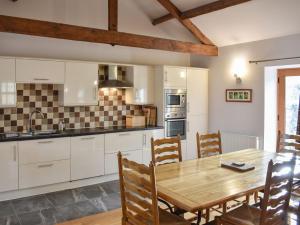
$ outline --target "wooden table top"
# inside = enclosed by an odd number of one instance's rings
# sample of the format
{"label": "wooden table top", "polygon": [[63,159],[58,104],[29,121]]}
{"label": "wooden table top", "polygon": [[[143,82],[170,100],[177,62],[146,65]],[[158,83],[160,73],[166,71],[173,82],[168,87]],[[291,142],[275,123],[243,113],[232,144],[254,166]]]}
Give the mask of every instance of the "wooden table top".
{"label": "wooden table top", "polygon": [[[264,188],[268,164],[269,161],[278,155],[275,153],[253,149],[244,150],[206,158],[184,161],[180,163],[174,163],[160,166],[156,168],[156,174],[158,193],[160,197],[181,208],[191,212],[207,208],[245,195]],[[221,161],[239,161],[255,165],[255,169],[247,172],[239,172],[224,168],[220,166]]]}

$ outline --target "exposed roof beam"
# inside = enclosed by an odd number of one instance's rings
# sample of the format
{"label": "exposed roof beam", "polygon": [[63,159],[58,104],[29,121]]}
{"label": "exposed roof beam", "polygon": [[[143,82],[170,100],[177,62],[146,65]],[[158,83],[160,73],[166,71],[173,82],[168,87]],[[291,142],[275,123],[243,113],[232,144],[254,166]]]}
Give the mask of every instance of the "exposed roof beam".
{"label": "exposed roof beam", "polygon": [[[244,3],[252,0],[219,0],[214,2],[213,2],[196,8],[188,10],[182,13],[180,17],[184,20],[184,19],[188,19],[205,14],[206,14],[223,9],[229,7]],[[153,20],[153,25],[155,25],[165,22],[174,18],[174,16],[170,13]]]}
{"label": "exposed roof beam", "polygon": [[108,0],[108,20],[109,22],[108,26],[108,30],[117,31],[118,29],[118,0]]}
{"label": "exposed roof beam", "polygon": [[201,42],[204,44],[209,45],[214,45],[196,26],[192,23],[190,19],[188,19],[182,20],[180,16],[181,16],[181,13],[179,9],[169,0],[157,0],[166,10],[170,12],[170,14],[174,17],[184,26]]}
{"label": "exposed roof beam", "polygon": [[142,48],[150,49],[154,49],[177,52],[213,56],[218,56],[218,48],[214,46],[193,43],[160,38],[135,34],[120,32],[84,27],[72,25],[36,20],[0,15],[0,32],[6,32],[37,36],[54,38],[97,43],[113,44],[117,45]]}

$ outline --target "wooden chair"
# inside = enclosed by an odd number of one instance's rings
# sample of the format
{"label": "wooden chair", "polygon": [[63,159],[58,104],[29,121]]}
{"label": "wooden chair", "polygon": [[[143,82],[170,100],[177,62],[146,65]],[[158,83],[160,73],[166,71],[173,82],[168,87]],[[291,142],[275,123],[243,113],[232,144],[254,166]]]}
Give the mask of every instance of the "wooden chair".
{"label": "wooden chair", "polygon": [[177,216],[159,208],[158,206],[156,182],[155,175],[154,167],[151,161],[150,167],[134,162],[122,157],[121,153],[119,151],[118,156],[119,170],[120,188],[121,192],[122,212],[122,225],[190,225],[190,223],[185,220],[181,217]]}
{"label": "wooden chair", "polygon": [[222,154],[222,150],[221,135],[219,130],[218,133],[214,133],[201,135],[197,132],[196,136],[197,150],[198,154],[198,158],[201,158],[210,156],[218,154]]}
{"label": "wooden chair", "polygon": [[295,165],[295,157],[289,158],[288,157],[284,158],[283,157],[274,163],[272,160],[269,162],[264,195],[260,209],[248,205],[244,205],[229,212],[221,216],[216,218],[217,225],[223,225],[227,224],[234,225],[282,225],[286,224],[287,215],[292,188],[293,174],[294,169]]}
{"label": "wooden chair", "polygon": [[171,138],[166,138],[154,140],[155,139],[151,138],[151,145],[152,161],[154,165],[155,166],[176,162],[181,162],[182,160],[181,143],[181,139],[179,134],[177,137]]}

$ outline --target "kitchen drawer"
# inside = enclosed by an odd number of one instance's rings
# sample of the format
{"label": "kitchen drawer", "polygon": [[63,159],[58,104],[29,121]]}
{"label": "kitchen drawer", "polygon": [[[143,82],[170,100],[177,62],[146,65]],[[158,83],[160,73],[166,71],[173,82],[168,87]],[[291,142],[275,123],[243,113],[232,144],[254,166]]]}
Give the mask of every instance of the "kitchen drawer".
{"label": "kitchen drawer", "polygon": [[133,150],[142,149],[143,147],[143,133],[142,131],[139,131],[135,132],[126,132],[107,134],[105,136],[105,152],[108,153],[115,153],[121,151],[129,151]]}
{"label": "kitchen drawer", "polygon": [[25,165],[21,165],[19,169],[19,187],[20,189],[33,187],[46,185],[64,182],[70,181],[70,160],[63,160],[59,161],[56,161],[40,163],[31,164]]}
{"label": "kitchen drawer", "polygon": [[20,164],[38,163],[42,162],[46,162],[66,159],[70,159],[70,138],[56,138],[54,139],[45,139],[19,142],[19,160]]}
{"label": "kitchen drawer", "polygon": [[[105,154],[105,173],[106,175],[109,174],[117,173],[118,171],[118,159],[117,157],[118,153],[108,153],[110,154]],[[127,158],[136,162],[141,163],[143,162],[143,151],[141,150],[138,150],[134,151],[122,152],[123,157]]]}

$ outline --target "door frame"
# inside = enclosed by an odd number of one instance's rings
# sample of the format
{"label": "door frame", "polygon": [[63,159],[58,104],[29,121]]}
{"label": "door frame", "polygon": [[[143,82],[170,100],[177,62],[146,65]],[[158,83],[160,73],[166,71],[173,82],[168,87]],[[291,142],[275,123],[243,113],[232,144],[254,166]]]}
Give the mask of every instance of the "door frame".
{"label": "door frame", "polygon": [[278,113],[277,118],[278,124],[277,128],[281,133],[285,133],[285,78],[289,76],[300,76],[300,68],[290,68],[288,69],[278,69],[277,72],[277,77],[278,81],[277,88],[277,105]]}

